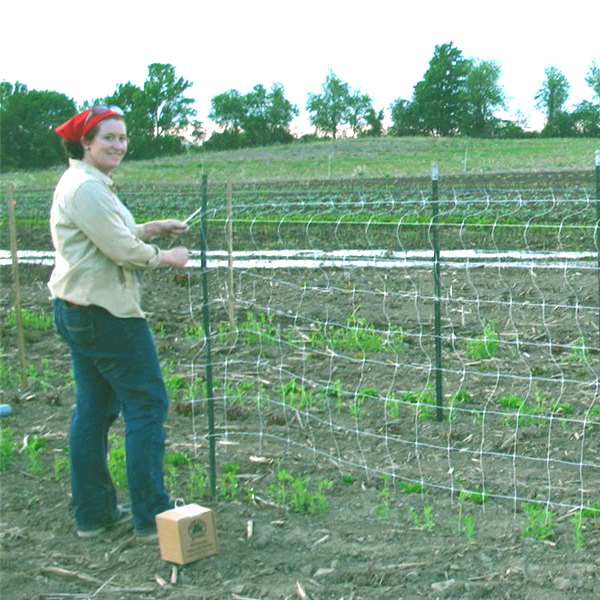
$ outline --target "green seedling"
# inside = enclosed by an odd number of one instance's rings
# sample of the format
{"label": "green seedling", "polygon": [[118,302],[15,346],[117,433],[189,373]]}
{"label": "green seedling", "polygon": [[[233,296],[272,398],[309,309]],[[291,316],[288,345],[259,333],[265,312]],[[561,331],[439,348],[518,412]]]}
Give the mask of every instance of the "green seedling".
{"label": "green seedling", "polygon": [[205,334],[203,326],[198,324],[192,325],[184,325],[184,336],[195,339],[203,338]]}
{"label": "green seedling", "polygon": [[70,469],[70,465],[68,456],[64,453],[56,456],[53,462],[53,479],[56,481],[60,481],[69,477]]}
{"label": "green seedling", "polygon": [[600,420],[600,405],[594,405],[589,411],[589,415],[594,418],[599,418]]}
{"label": "green seedling", "polygon": [[[226,322],[221,322],[217,324],[216,333],[216,343],[223,345],[233,345],[238,338],[240,331],[234,324],[233,326]],[[200,331],[199,326],[194,326],[194,330],[197,334],[193,337],[199,337],[204,334],[204,330]],[[193,328],[190,325],[190,334]]]}
{"label": "green seedling", "polygon": [[435,524],[433,518],[433,507],[430,505],[428,505],[423,508],[422,514],[419,514],[414,508],[410,507],[408,510],[409,514],[411,517],[414,525],[419,529],[424,529],[430,532],[432,532],[435,527]]}
{"label": "green seedling", "polygon": [[583,508],[581,510],[583,516],[589,518],[600,518],[600,503],[591,503],[590,505]]}
{"label": "green seedling", "polygon": [[252,312],[246,313],[246,322],[240,328],[240,333],[244,342],[250,345],[278,345],[280,337],[280,327],[274,323],[274,316],[271,314],[260,313],[257,319]]}
{"label": "green seedling", "polygon": [[467,390],[461,389],[452,395],[450,402],[452,405],[457,404],[462,404],[471,401],[471,396]]}
{"label": "green seedling", "polygon": [[[22,323],[24,328],[39,331],[51,331],[54,327],[54,320],[52,315],[44,312],[38,312],[27,309],[21,309],[21,315]],[[7,318],[7,323],[11,326],[16,326],[16,312],[14,306],[10,311]]]}
{"label": "green seedling", "polygon": [[523,510],[527,516],[527,522],[523,528],[523,535],[541,541],[549,539],[554,536],[554,513],[547,507],[529,503],[522,506]]}
{"label": "green seedling", "polygon": [[435,525],[433,518],[433,507],[430,505],[423,507],[423,514],[424,528],[431,532],[434,529]]}
{"label": "green seedling", "polygon": [[29,379],[37,382],[45,392],[55,388],[54,382],[60,378],[60,374],[50,366],[48,359],[43,358],[41,362],[41,371],[33,365],[29,365],[28,370],[28,375]]}
{"label": "green seedling", "polygon": [[175,496],[182,496],[186,498],[201,500],[208,497],[209,484],[203,466],[187,453],[180,451],[168,451],[165,455],[165,484],[170,493]]}
{"label": "green seedling", "polygon": [[[123,490],[127,485],[125,448],[122,441],[117,442],[113,443],[108,454],[107,462],[110,474],[115,485]],[[115,442],[116,438],[114,436],[110,439]]]}
{"label": "green seedling", "polygon": [[449,423],[453,423],[458,417],[459,413],[457,407],[462,404],[470,401],[471,397],[469,393],[465,390],[461,389],[451,396],[448,406],[447,415],[447,419]]}
{"label": "green seedling", "polygon": [[585,338],[581,335],[576,341],[573,346],[571,351],[567,358],[571,362],[587,366],[590,364],[589,359],[589,354],[588,347],[586,344]]}
{"label": "green seedling", "polygon": [[359,418],[362,414],[365,402],[370,399],[374,399],[379,397],[379,392],[374,388],[364,387],[359,389],[357,393],[350,399],[349,410],[351,415],[356,418]]}
{"label": "green seedling", "polygon": [[274,498],[276,503],[288,507],[295,512],[302,513],[320,513],[326,511],[329,506],[328,500],[325,496],[325,491],[333,487],[333,482],[328,479],[324,479],[318,483],[316,492],[310,491],[310,486],[311,478],[307,476],[303,477],[294,475],[284,469],[278,469],[275,474],[277,480],[268,487],[270,493]]}
{"label": "green seedling", "polygon": [[316,399],[312,392],[303,385],[299,383],[296,379],[293,379],[280,386],[280,393],[282,401],[289,406],[301,410],[308,408],[313,408],[316,404]]}
{"label": "green seedling", "polygon": [[391,510],[391,497],[390,476],[386,473],[383,477],[383,488],[378,494],[380,501],[375,510],[376,515],[381,518],[386,519],[389,517]]}
{"label": "green seedling", "polygon": [[251,381],[233,383],[229,381],[224,385],[223,394],[229,405],[239,405],[243,406],[248,405],[248,400],[254,396],[255,390],[255,383]]}
{"label": "green seedling", "polygon": [[585,539],[583,521],[583,511],[579,510],[572,515],[572,522],[574,527],[575,543],[575,550],[582,550],[585,546]]}
{"label": "green seedling", "polygon": [[187,464],[188,457],[184,452],[169,450],[165,452],[164,460],[165,470],[165,488],[173,495],[177,496],[178,474],[181,468],[181,467]]}
{"label": "green seedling", "polygon": [[13,363],[8,362],[2,357],[0,357],[0,388],[6,390],[12,388],[18,388],[21,383],[21,377],[18,369],[13,366]]}
{"label": "green seedling", "polygon": [[162,368],[164,382],[168,397],[171,398],[177,398],[183,389],[186,388],[187,382],[186,377],[174,371],[174,366],[172,361],[165,361]]}
{"label": "green seedling", "polygon": [[240,467],[238,463],[230,463],[223,465],[218,481],[217,486],[218,497],[223,500],[227,500],[231,501],[236,499],[240,492],[240,488],[238,474]]}
{"label": "green seedling", "polygon": [[172,496],[178,496],[177,490],[178,480],[178,473],[181,467],[187,463],[188,457],[184,452],[180,451],[166,450],[164,458],[164,466],[165,474],[164,476],[166,488]]}
{"label": "green seedling", "polygon": [[472,543],[474,541],[475,533],[475,517],[471,514],[465,514],[462,519],[463,529],[465,535],[468,543]]}
{"label": "green seedling", "polygon": [[521,426],[530,425],[534,425],[538,423],[538,419],[536,413],[536,409],[528,404],[522,396],[511,394],[505,394],[499,398],[498,403],[503,407],[517,414],[512,414],[506,415],[505,419],[506,425],[511,427],[518,422]]}
{"label": "green seedling", "polygon": [[424,389],[417,391],[412,391],[408,390],[401,393],[400,398],[403,401],[414,405],[416,414],[417,417],[429,420],[435,419],[435,413],[436,403],[431,386],[427,385]]}
{"label": "green seedling", "polygon": [[472,543],[474,541],[475,533],[475,517],[470,513],[465,513],[465,499],[460,496],[459,503],[459,517],[457,527],[458,533],[464,533],[468,543]]}
{"label": "green seedling", "polygon": [[188,460],[188,456],[182,451],[176,451],[170,450],[165,452],[164,461],[166,465],[171,465],[177,468],[181,466],[186,464]]}
{"label": "green seedling", "polygon": [[23,453],[27,460],[28,466],[28,472],[32,475],[39,475],[43,469],[43,462],[41,456],[42,453],[47,444],[47,439],[42,436],[33,435],[27,437],[23,451]]}
{"label": "green seedling", "polygon": [[356,481],[356,477],[351,473],[347,472],[343,473],[342,472],[341,478],[343,483],[350,484],[355,482]]}
{"label": "green seedling", "polygon": [[534,425],[543,426],[548,418],[552,417],[562,422],[563,426],[567,424],[563,417],[572,413],[574,409],[573,405],[567,402],[562,402],[555,400],[549,400],[545,398],[541,390],[536,389],[535,396],[533,401],[528,401],[521,396],[512,394],[506,394],[500,397],[498,401],[499,405],[512,411],[517,414],[507,415],[505,419],[508,425],[514,425],[517,419],[520,425]]}
{"label": "green seedling", "polygon": [[188,474],[186,484],[186,493],[188,498],[197,498],[201,499],[210,497],[209,491],[210,487],[208,478],[201,463],[193,460],[190,456],[188,460]]}
{"label": "green seedling", "polygon": [[14,433],[12,428],[7,426],[0,429],[0,472],[6,471],[14,460],[17,449],[17,444],[14,438]]}
{"label": "green seedling", "polygon": [[385,397],[385,411],[386,419],[391,420],[395,420],[399,418],[401,410],[401,401],[394,397]]}
{"label": "green seedling", "polygon": [[388,347],[398,354],[404,347],[404,335],[402,329],[398,327],[393,327],[387,331],[377,330],[375,326],[367,320],[356,315],[352,315],[345,326],[339,325],[326,325],[312,333],[309,344],[313,347],[323,349],[328,348],[339,353],[364,355],[383,352]]}
{"label": "green seedling", "polygon": [[420,482],[402,481],[401,479],[397,484],[402,491],[406,493],[421,493],[423,490],[423,484]]}
{"label": "green seedling", "polygon": [[340,413],[342,410],[344,393],[343,393],[341,381],[338,379],[319,392],[319,396],[322,400],[324,405],[329,405],[330,398],[335,401],[335,410]]}
{"label": "green seedling", "polygon": [[475,360],[482,360],[495,357],[497,353],[500,339],[498,334],[492,325],[488,323],[484,325],[483,332],[476,339],[468,340],[466,350],[468,357],[469,357]]}
{"label": "green seedling", "polygon": [[479,490],[464,490],[464,489],[459,492],[459,500],[467,500],[479,505],[482,505],[489,500],[489,495],[487,492]]}
{"label": "green seedling", "polygon": [[177,488],[177,468],[173,465],[169,464],[165,464],[164,471],[164,479],[165,489],[173,496],[177,496],[176,490]]}

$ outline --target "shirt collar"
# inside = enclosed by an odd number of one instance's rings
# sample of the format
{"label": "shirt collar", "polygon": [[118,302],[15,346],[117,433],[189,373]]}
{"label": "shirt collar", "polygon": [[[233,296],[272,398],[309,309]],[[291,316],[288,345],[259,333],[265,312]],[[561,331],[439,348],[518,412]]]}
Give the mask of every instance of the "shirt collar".
{"label": "shirt collar", "polygon": [[94,177],[98,179],[104,183],[110,188],[113,184],[113,180],[107,175],[103,173],[98,169],[92,165],[88,163],[81,160],[70,158],[69,163],[70,167],[74,168],[79,169]]}

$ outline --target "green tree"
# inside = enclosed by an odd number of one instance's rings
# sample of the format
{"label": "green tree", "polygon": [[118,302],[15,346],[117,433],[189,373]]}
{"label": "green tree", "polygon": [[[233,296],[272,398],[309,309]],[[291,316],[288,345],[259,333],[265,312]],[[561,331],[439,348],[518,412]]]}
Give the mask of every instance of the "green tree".
{"label": "green tree", "polygon": [[461,51],[450,42],[442,45],[436,45],[432,59],[422,81],[418,82],[414,88],[412,102],[414,111],[413,116],[418,118],[418,128],[424,133],[446,136],[458,134],[463,120],[466,92],[466,80],[469,72],[470,62],[464,58]]}
{"label": "green tree", "polygon": [[534,100],[536,101],[535,108],[542,110],[546,115],[547,118],[543,133],[547,135],[564,135],[567,120],[565,115],[564,106],[569,98],[570,84],[558,67],[551,65],[545,68],[546,79],[543,83],[541,88],[535,93]]}
{"label": "green tree", "polygon": [[334,72],[330,69],[321,88],[322,94],[309,93],[306,108],[309,113],[309,123],[315,127],[317,131],[336,139],[339,127],[348,122],[350,111],[350,102],[351,94],[349,85],[337,77]]}
{"label": "green tree", "polygon": [[228,130],[239,133],[241,129],[242,124],[245,114],[245,104],[243,95],[236,89],[232,89],[215,96],[211,100],[211,107],[209,111],[208,118],[225,130]]}
{"label": "green tree", "polygon": [[60,139],[54,131],[55,127],[69,118],[76,112],[74,101],[63,94],[53,91],[28,90],[26,85],[17,82],[13,85],[4,80],[0,85],[0,153],[2,170],[45,168],[65,161],[65,155],[60,143]]}
{"label": "green tree", "polygon": [[596,66],[595,61],[593,61],[585,78],[585,82],[592,90],[595,96],[596,102],[584,101],[577,105],[572,114],[573,124],[575,130],[577,134],[587,137],[600,137],[600,68]]}
{"label": "green tree", "polygon": [[298,108],[286,99],[284,87],[278,83],[274,83],[269,91],[261,84],[256,84],[249,93],[244,95],[234,88],[212,98],[209,118],[221,128],[220,132],[214,133],[205,144],[206,149],[224,149],[245,146],[256,146],[290,142],[293,138],[289,130],[291,122],[299,113]]}
{"label": "green tree", "polygon": [[169,64],[154,63],[148,66],[148,76],[142,89],[132,83],[118,84],[114,94],[103,99],[102,102],[119,105],[125,111],[130,142],[128,153],[132,159],[150,158],[166,154],[176,154],[184,151],[186,140],[184,136],[189,131],[191,136],[199,137],[200,124],[192,118],[197,114],[192,105],[195,100],[183,96],[192,84],[181,77],[177,80],[174,67]]}
{"label": "green tree", "polygon": [[244,98],[245,113],[242,122],[244,133],[245,145],[252,146],[267,145],[278,142],[290,142],[292,137],[289,131],[289,127],[293,118],[299,114],[298,108],[290,103],[285,97],[284,89],[281,84],[273,84],[270,93],[259,83]]}
{"label": "green tree", "polygon": [[597,100],[600,104],[600,67],[596,66],[595,60],[593,60],[586,75],[585,80],[586,84],[592,89]]}
{"label": "green tree", "polygon": [[409,100],[398,98],[390,105],[390,109],[392,125],[389,130],[389,134],[395,136],[407,136],[419,133],[419,129],[417,125],[417,121],[415,108]]}
{"label": "green tree", "polygon": [[274,142],[285,141],[291,141],[290,127],[292,120],[300,114],[298,107],[290,102],[285,98],[285,92],[284,87],[278,83],[272,85],[271,90],[268,96],[269,105],[267,113],[267,121],[271,130],[272,137]]}
{"label": "green tree", "polygon": [[382,134],[384,113],[375,111],[371,97],[360,90],[351,88],[348,83],[341,81],[331,69],[321,87],[322,94],[310,93],[308,99],[306,107],[309,113],[309,122],[316,128],[317,132],[336,138],[340,127],[348,125],[351,129],[354,136],[365,135],[376,136]]}
{"label": "green tree", "polygon": [[371,106],[367,111],[364,118],[366,127],[362,131],[360,135],[367,137],[380,137],[383,133],[383,121],[385,116],[383,108],[378,112]]}
{"label": "green tree", "polygon": [[377,122],[378,113],[375,112],[371,97],[367,94],[360,93],[360,90],[356,90],[350,95],[348,103],[348,122],[354,135],[357,136],[366,131],[370,120],[371,124],[368,131],[378,130],[381,134],[382,124]]}
{"label": "green tree", "polygon": [[506,99],[504,91],[498,82],[501,74],[501,67],[496,61],[488,60],[474,60],[469,60],[469,66],[465,84],[465,101],[461,132],[476,137],[483,137],[490,136],[500,121],[494,117],[495,110],[506,107]]}
{"label": "green tree", "polygon": [[600,104],[595,104],[588,101],[583,101],[576,106],[570,116],[571,121],[571,125],[576,135],[587,137],[600,137]]}
{"label": "green tree", "polygon": [[196,111],[193,107],[194,99],[185,97],[185,93],[193,84],[181,77],[177,78],[175,72],[175,68],[172,64],[151,63],[148,68],[148,76],[144,84],[143,90],[148,101],[154,128],[155,137],[159,137],[172,134],[179,135],[191,124],[191,118],[196,115]]}

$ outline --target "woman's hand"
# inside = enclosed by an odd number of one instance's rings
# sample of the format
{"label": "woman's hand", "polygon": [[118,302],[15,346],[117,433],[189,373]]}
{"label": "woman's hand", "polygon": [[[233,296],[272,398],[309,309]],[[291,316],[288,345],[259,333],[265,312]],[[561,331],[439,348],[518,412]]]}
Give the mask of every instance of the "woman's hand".
{"label": "woman's hand", "polygon": [[174,219],[167,219],[147,222],[143,224],[144,230],[143,239],[149,239],[158,235],[162,237],[178,238],[189,230],[189,226],[181,221]]}
{"label": "woman's hand", "polygon": [[180,268],[185,266],[189,259],[189,252],[187,248],[183,247],[176,247],[171,249],[162,251],[161,266],[169,266],[173,267]]}

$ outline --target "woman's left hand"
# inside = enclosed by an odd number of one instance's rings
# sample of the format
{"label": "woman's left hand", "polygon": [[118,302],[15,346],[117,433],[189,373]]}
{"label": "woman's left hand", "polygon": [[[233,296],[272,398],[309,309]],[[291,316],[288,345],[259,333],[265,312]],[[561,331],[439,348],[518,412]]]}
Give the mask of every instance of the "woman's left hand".
{"label": "woman's left hand", "polygon": [[178,238],[189,230],[189,226],[183,222],[179,220],[173,219],[170,219],[159,222],[161,223],[161,230],[160,235],[167,237],[174,238]]}
{"label": "woman's left hand", "polygon": [[162,237],[178,238],[189,230],[189,226],[180,220],[174,219],[151,221],[144,224],[144,239],[149,239],[158,235]]}

